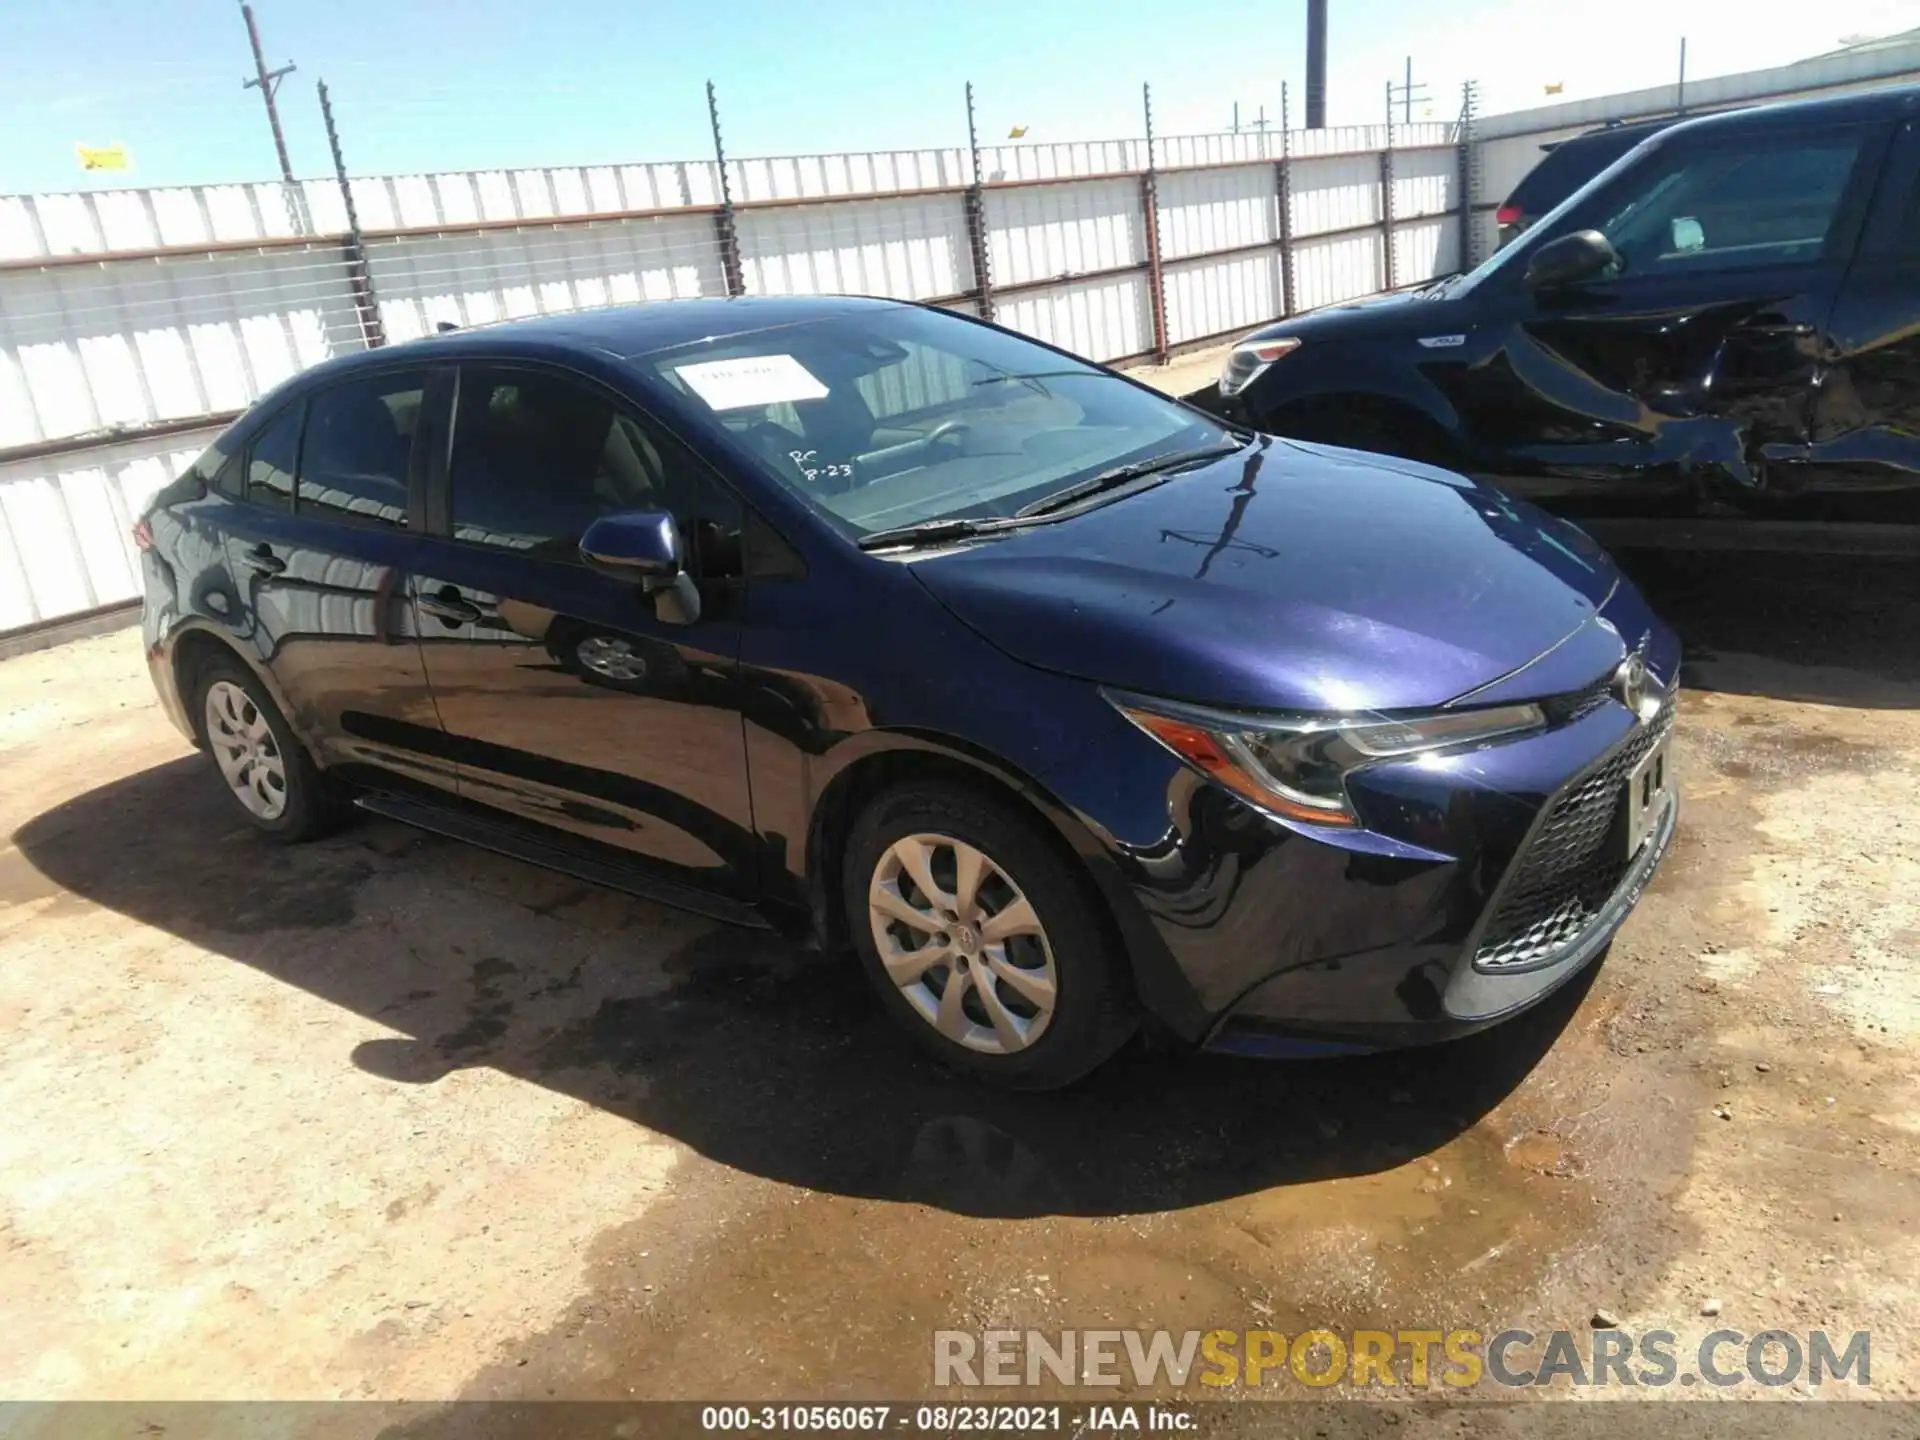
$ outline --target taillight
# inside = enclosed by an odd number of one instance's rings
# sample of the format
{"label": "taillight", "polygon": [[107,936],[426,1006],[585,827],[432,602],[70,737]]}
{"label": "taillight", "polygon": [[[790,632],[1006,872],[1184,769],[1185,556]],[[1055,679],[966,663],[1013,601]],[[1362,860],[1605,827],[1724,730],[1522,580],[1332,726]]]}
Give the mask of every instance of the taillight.
{"label": "taillight", "polygon": [[132,538],[137,548],[142,551],[149,551],[153,549],[155,544],[153,533],[146,518],[142,517],[136,521],[131,531]]}
{"label": "taillight", "polygon": [[1512,204],[1503,204],[1496,210],[1496,222],[1501,226],[1516,224],[1522,219],[1523,213],[1520,207]]}

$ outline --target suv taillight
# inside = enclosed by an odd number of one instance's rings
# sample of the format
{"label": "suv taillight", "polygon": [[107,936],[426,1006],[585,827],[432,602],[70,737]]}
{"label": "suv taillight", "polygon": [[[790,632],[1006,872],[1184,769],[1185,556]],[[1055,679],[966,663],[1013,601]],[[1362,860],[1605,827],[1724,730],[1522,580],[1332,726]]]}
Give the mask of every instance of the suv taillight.
{"label": "suv taillight", "polygon": [[1504,226],[1518,223],[1522,219],[1523,213],[1520,207],[1512,204],[1503,204],[1496,210],[1496,221],[1498,225]]}

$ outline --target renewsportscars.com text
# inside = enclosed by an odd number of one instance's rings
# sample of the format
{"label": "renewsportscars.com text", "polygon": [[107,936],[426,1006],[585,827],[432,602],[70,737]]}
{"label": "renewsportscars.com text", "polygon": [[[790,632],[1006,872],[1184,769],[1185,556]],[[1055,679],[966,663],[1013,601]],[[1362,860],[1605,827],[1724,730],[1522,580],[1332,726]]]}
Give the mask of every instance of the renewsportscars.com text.
{"label": "renewsportscars.com text", "polygon": [[1300,1386],[1318,1390],[1333,1386],[1467,1389],[1488,1385],[1511,1389],[1548,1386],[1707,1387],[1871,1384],[1871,1334],[1859,1330],[1836,1339],[1824,1332],[1714,1330],[1688,1346],[1669,1330],[1494,1331],[1410,1328],[1391,1331],[1311,1329],[1292,1334],[1267,1329],[1194,1331],[1106,1330],[935,1332],[932,1377],[936,1386],[1119,1386],[1218,1389]]}

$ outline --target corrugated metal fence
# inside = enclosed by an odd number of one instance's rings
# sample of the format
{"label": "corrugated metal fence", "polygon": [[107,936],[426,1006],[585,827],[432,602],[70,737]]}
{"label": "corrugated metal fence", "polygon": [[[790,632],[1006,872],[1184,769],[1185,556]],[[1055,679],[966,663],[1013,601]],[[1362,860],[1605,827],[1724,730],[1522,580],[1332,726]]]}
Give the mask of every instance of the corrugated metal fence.
{"label": "corrugated metal fence", "polygon": [[[493,320],[623,303],[728,294],[730,263],[745,294],[870,293],[966,309],[1099,360],[1138,360],[1247,329],[1285,314],[1455,269],[1461,204],[1455,127],[1427,125],[1170,137],[1146,140],[983,148],[977,212],[971,158],[963,149],[729,160],[735,254],[728,255],[718,164],[703,162],[376,177],[350,181],[365,253],[353,253],[341,188],[329,181],[0,198],[0,633],[134,599],[138,579],[127,531],[133,514],[232,416],[282,379],[334,354]],[[375,301],[366,315],[354,279],[360,258]]]}

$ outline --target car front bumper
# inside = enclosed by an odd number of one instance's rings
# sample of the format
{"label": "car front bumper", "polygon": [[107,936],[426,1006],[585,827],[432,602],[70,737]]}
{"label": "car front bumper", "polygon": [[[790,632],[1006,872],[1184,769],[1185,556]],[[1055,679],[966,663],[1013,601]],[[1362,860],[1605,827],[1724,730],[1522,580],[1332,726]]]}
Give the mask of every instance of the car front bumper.
{"label": "car front bumper", "polygon": [[[1391,951],[1379,956],[1380,984],[1391,982],[1393,1002],[1380,997],[1361,1010],[1362,986],[1347,991],[1331,1008],[1350,1011],[1345,1021],[1330,1015],[1331,1025],[1302,1027],[1299,1011],[1314,1004],[1311,979],[1303,985],[1290,971],[1256,986],[1220,1018],[1205,1042],[1207,1048],[1227,1053],[1284,1058],[1371,1051],[1459,1038],[1511,1017],[1540,1002],[1604,954],[1668,851],[1677,825],[1678,795],[1669,803],[1655,833],[1632,860],[1621,882],[1588,924],[1545,963],[1513,973],[1489,972],[1474,964],[1472,950],[1465,948],[1443,980],[1422,966],[1400,966]],[[1350,977],[1368,971],[1370,957],[1355,956],[1342,967]],[[1394,1004],[1409,1012],[1403,1017],[1385,1014]]]}
{"label": "car front bumper", "polygon": [[[1538,733],[1458,755],[1385,764],[1351,776],[1348,789],[1362,824],[1347,831],[1297,825],[1256,811],[1139,735],[1124,763],[1109,744],[1091,743],[1084,761],[1051,771],[1044,781],[1097,838],[1096,871],[1118,922],[1142,1003],[1176,1036],[1191,1044],[1250,1054],[1303,1055],[1393,1048],[1467,1035],[1538,1002],[1596,960],[1629,914],[1671,845],[1679,808],[1673,787],[1641,846],[1630,854],[1624,819],[1626,775],[1670,735],[1680,652],[1670,632],[1651,621],[1649,663],[1669,697],[1656,716],[1640,716],[1596,687],[1592,702]],[[1576,825],[1553,824],[1576,801],[1606,812],[1573,814]],[[1577,892],[1578,906],[1562,905],[1561,883]]]}

